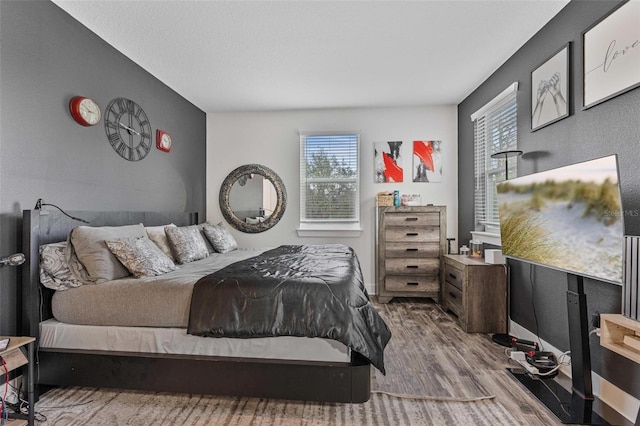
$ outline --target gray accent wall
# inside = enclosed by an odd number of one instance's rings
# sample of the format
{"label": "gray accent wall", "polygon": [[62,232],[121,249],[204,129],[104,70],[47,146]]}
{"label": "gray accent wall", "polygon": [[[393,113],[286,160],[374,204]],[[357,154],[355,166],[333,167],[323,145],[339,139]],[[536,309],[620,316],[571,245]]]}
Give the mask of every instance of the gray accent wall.
{"label": "gray accent wall", "polygon": [[[198,211],[201,218],[206,217],[206,114],[108,44],[50,1],[2,1],[0,5],[0,256],[20,251],[22,209],[33,209],[38,198],[67,210]],[[90,127],[80,126],[71,118],[68,107],[70,99],[77,95],[93,98],[103,111],[111,99],[124,96],[138,103],[149,117],[153,133],[153,148],[142,161],[130,162],[117,155],[107,140],[103,123]],[[13,334],[18,332],[20,291],[18,268],[0,268],[0,334]],[[155,149],[155,132],[159,127],[174,136],[171,154]]]}
{"label": "gray accent wall", "polygon": [[[518,99],[518,148],[526,153],[518,159],[518,172],[520,176],[613,154],[618,155],[626,234],[640,235],[640,166],[640,89],[635,89],[589,109],[582,110],[582,33],[617,6],[618,1],[581,1],[573,0],[552,20],[458,106],[459,156],[459,234],[462,245],[473,229],[473,126],[469,116],[515,81],[519,82]],[[511,308],[511,319],[561,350],[569,350],[566,298],[566,274],[546,268],[509,260],[511,268],[510,296]],[[571,54],[570,117],[531,133],[531,72],[568,42],[572,43]],[[590,338],[593,371],[635,397],[640,398],[640,381],[632,379],[640,376],[640,366],[612,352],[601,348],[597,335]],[[593,280],[585,280],[589,318],[596,311],[603,313],[621,313],[621,287]]]}

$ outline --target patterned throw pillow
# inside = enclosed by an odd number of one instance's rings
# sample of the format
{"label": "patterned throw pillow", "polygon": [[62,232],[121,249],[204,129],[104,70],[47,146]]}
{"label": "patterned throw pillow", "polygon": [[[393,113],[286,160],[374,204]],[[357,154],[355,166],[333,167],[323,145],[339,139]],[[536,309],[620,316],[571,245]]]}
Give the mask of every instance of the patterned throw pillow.
{"label": "patterned throw pillow", "polygon": [[176,266],[151,240],[145,237],[140,237],[136,238],[127,238],[115,240],[110,240],[104,241],[110,250],[135,278],[150,277],[159,275],[176,270]]}
{"label": "patterned throw pillow", "polygon": [[40,246],[39,250],[40,256],[39,274],[41,284],[48,288],[55,290],[65,290],[83,285],[83,282],[77,279],[72,272],[69,267],[66,254],[67,242],[63,242],[53,243]]}
{"label": "patterned throw pillow", "polygon": [[203,230],[205,235],[215,250],[220,253],[226,253],[237,249],[238,247],[236,240],[227,228],[221,223],[215,225],[208,223],[204,223]]}
{"label": "patterned throw pillow", "polygon": [[180,227],[166,227],[165,230],[173,253],[177,262],[181,264],[188,263],[205,258],[209,256],[209,252],[204,238],[198,225]]}

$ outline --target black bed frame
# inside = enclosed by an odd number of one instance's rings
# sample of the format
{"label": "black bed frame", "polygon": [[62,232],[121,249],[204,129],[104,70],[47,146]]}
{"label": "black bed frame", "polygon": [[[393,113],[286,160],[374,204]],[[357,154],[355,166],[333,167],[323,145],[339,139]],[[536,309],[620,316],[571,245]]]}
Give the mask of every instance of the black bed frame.
{"label": "black bed frame", "polygon": [[[80,386],[137,390],[316,401],[362,403],[370,399],[371,373],[369,361],[354,352],[350,363],[300,361],[144,353],[50,349],[37,347],[34,383],[41,389],[52,386]],[[54,292],[39,285],[39,245],[65,240],[73,227],[84,224],[53,210],[23,210],[23,250],[27,259],[22,268],[23,297],[22,302],[22,326],[24,334],[39,339],[39,323],[51,317],[51,298]],[[146,226],[157,226],[172,223],[181,226],[198,223],[198,213],[122,212],[101,212],[73,211],[68,215],[89,221],[91,226],[116,226],[142,223]]]}

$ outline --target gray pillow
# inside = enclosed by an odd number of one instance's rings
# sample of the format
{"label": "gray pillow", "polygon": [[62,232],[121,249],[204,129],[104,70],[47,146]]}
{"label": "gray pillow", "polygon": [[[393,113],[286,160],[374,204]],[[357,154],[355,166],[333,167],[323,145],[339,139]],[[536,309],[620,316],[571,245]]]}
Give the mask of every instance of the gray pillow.
{"label": "gray pillow", "polygon": [[209,251],[202,235],[200,224],[181,227],[166,227],[165,230],[170,245],[176,261],[181,264],[188,263],[205,258],[209,256]]}
{"label": "gray pillow", "polygon": [[70,235],[69,235],[66,242],[67,242],[65,249],[65,257],[69,268],[71,272],[77,280],[86,284],[96,284],[90,278],[88,273],[86,269],[83,265],[79,260],[70,239]]}
{"label": "gray pillow", "polygon": [[238,247],[236,240],[227,228],[221,223],[215,225],[208,223],[204,223],[203,230],[205,235],[215,250],[220,253],[226,253],[237,249]]}
{"label": "gray pillow", "polygon": [[131,275],[126,268],[111,252],[104,241],[126,238],[145,237],[146,233],[143,224],[138,224],[132,225],[113,227],[100,227],[78,226],[71,231],[70,238],[79,261],[80,261],[87,270],[90,280],[99,283],[113,280],[125,277]]}
{"label": "gray pillow", "polygon": [[110,250],[134,277],[138,278],[155,276],[176,270],[174,262],[165,255],[158,246],[146,237],[139,237],[137,238],[127,238],[115,240],[107,240],[106,244]]}

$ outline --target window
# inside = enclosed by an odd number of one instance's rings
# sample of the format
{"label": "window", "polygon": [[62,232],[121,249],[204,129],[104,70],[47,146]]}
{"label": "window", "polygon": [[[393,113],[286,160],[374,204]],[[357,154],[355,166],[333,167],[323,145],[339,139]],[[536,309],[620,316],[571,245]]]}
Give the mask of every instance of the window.
{"label": "window", "polygon": [[[474,127],[474,157],[475,223],[476,230],[498,233],[499,220],[496,193],[496,184],[508,178],[514,178],[517,174],[517,162],[516,158],[506,159],[495,159],[490,156],[497,152],[517,149],[517,104],[516,100],[517,84],[515,83],[470,117],[472,118]],[[505,161],[508,161],[508,176],[505,176]]]}
{"label": "window", "polygon": [[[355,231],[359,236],[360,228],[359,156],[359,134],[355,132],[300,132],[300,226],[298,233],[303,236],[322,235],[327,236],[326,232],[320,234],[316,232],[328,231]],[[346,234],[340,232],[341,237]]]}

